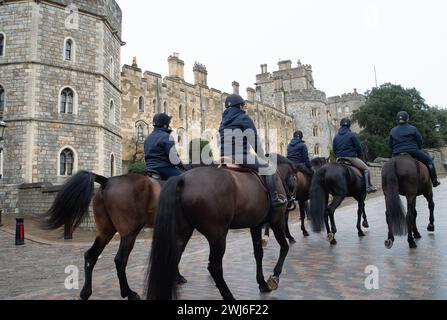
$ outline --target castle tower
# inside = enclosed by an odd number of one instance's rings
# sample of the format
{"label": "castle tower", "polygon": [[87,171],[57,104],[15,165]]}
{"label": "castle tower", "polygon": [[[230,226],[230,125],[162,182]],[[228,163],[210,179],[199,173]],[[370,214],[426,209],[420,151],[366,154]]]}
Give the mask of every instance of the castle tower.
{"label": "castle tower", "polygon": [[121,174],[121,147],[120,114],[121,105],[120,54],[122,43],[121,36],[121,10],[114,0],[105,1],[99,0],[84,1],[80,0],[64,0],[18,1],[10,0],[0,4],[0,32],[6,40],[0,59],[0,84],[4,90],[6,98],[4,120],[8,126],[4,143],[2,184],[14,184],[44,182],[61,183],[78,170],[89,170],[105,176]]}

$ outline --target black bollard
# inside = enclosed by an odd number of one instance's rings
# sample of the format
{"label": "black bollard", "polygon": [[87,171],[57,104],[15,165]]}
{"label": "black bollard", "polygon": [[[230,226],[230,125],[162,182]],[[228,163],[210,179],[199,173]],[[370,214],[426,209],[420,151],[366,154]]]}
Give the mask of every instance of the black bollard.
{"label": "black bollard", "polygon": [[25,243],[25,238],[24,223],[24,219],[22,218],[17,218],[16,221],[16,239],[15,243],[17,246],[24,245]]}
{"label": "black bollard", "polygon": [[73,225],[68,223],[64,225],[64,239],[67,240],[72,240],[73,238]]}

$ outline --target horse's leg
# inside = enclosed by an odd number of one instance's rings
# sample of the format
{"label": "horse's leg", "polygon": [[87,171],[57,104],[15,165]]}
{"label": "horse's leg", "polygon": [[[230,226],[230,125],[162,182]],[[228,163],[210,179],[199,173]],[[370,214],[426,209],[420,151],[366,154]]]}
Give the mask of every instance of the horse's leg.
{"label": "horse's leg", "polygon": [[416,224],[417,216],[417,211],[415,208],[414,212],[413,221],[413,235],[415,239],[421,239],[422,237],[417,228],[417,222]]}
{"label": "horse's leg", "polygon": [[278,287],[279,281],[279,277],[282,273],[283,267],[284,262],[289,250],[289,246],[286,238],[284,232],[284,228],[281,223],[275,224],[277,223],[271,225],[273,231],[276,239],[280,246],[280,254],[276,265],[274,271],[273,277],[270,278],[268,282],[271,289],[276,290]]}
{"label": "horse's leg", "polygon": [[85,280],[83,288],[81,291],[80,296],[82,300],[88,300],[92,293],[92,276],[93,270],[100,255],[106,246],[110,241],[113,237],[116,232],[113,227],[106,232],[100,233],[95,240],[93,245],[89,250],[85,252],[84,256],[85,262],[84,266],[85,274]]}
{"label": "horse's leg", "polygon": [[305,227],[305,222],[306,214],[305,210],[306,202],[304,201],[300,201],[299,203],[300,213],[301,225],[301,229],[303,233],[303,236],[308,237],[309,235]]}
{"label": "horse's leg", "polygon": [[226,234],[222,238],[210,244],[210,253],[209,260],[208,269],[216,284],[216,285],[220,292],[224,300],[235,300],[225,281],[223,277],[223,270],[222,263],[223,257],[225,253],[226,247]]}
{"label": "horse's leg", "polygon": [[344,197],[342,196],[338,196],[338,195],[333,197],[333,199],[331,203],[328,207],[328,214],[330,219],[331,225],[331,234],[329,235],[329,239],[332,246],[337,244],[337,242],[335,239],[335,235],[337,232],[337,228],[336,228],[334,215],[335,211],[343,201]]}
{"label": "horse's leg", "polygon": [[393,245],[395,240],[392,230],[390,220],[390,216],[389,218],[390,213],[386,212],[386,219],[388,227],[388,238],[389,239],[385,240],[385,246],[387,249],[391,249]]}
{"label": "horse's leg", "polygon": [[115,263],[119,280],[120,285],[121,295],[124,298],[128,298],[128,300],[140,300],[140,296],[135,292],[131,290],[128,284],[126,273],[126,269],[128,261],[129,256],[134,246],[136,238],[138,234],[142,228],[137,229],[128,235],[121,238],[120,245],[117,254],[115,258]]}
{"label": "horse's leg", "polygon": [[261,292],[270,292],[271,290],[268,286],[266,282],[264,277],[262,265],[263,253],[263,248],[261,238],[262,240],[262,227],[256,227],[250,229],[254,249],[254,253],[256,261],[256,278],[258,285],[259,283],[259,288]]}
{"label": "horse's leg", "polygon": [[363,201],[359,201],[358,204],[358,210],[357,215],[358,213],[357,225],[356,225],[358,232],[358,236],[360,237],[364,237],[365,235],[361,228],[361,220],[364,208],[364,203]]}
{"label": "horse's leg", "polygon": [[434,222],[435,222],[434,218],[434,214],[435,204],[433,200],[433,192],[431,191],[423,196],[427,199],[430,213],[429,222],[427,229],[430,232],[434,232],[435,230]]}
{"label": "horse's leg", "polygon": [[408,241],[410,248],[414,249],[417,248],[416,242],[414,241],[413,234],[414,217],[415,213],[416,199],[416,195],[412,196],[408,196],[407,199],[407,208],[408,210],[406,220],[407,218],[408,236]]}
{"label": "horse's leg", "polygon": [[365,207],[365,203],[363,200],[362,212],[363,210],[363,221],[362,226],[365,228],[369,228],[369,224],[367,218]]}
{"label": "horse's leg", "polygon": [[[269,233],[270,226],[269,223],[266,223],[264,226],[265,229],[264,234],[262,237],[262,246],[265,247],[266,247],[268,243],[270,231]],[[262,235],[262,230],[261,233]]]}
{"label": "horse's leg", "polygon": [[178,267],[180,263],[182,255],[193,233],[194,229],[193,227],[188,224],[184,224],[181,230],[177,231],[178,236],[177,239],[178,251],[179,253],[177,265],[177,284],[181,285],[187,283],[187,280],[180,274],[179,267]]}
{"label": "horse's leg", "polygon": [[291,235],[289,227],[289,217],[290,211],[288,210],[286,210],[285,217],[285,232],[286,236],[290,243],[296,243],[296,241],[292,235]]}

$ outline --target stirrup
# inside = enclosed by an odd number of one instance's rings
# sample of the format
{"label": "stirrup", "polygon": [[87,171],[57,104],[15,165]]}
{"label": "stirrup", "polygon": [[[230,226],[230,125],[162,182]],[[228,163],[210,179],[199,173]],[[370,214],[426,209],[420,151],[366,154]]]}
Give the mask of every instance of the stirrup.
{"label": "stirrup", "polygon": [[434,188],[438,187],[441,183],[437,180],[436,180],[432,182]]}
{"label": "stirrup", "polygon": [[367,193],[373,193],[377,192],[377,189],[373,186],[371,185],[367,187]]}
{"label": "stirrup", "polygon": [[282,196],[278,195],[276,195],[276,197],[272,199],[271,203],[272,207],[276,208],[284,206],[287,204],[288,204],[288,200]]}

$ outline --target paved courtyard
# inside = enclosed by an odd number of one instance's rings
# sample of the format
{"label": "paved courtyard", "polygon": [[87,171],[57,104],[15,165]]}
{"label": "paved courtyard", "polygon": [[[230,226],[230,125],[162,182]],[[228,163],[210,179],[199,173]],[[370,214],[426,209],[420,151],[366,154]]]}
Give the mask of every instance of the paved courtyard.
{"label": "paved courtyard", "polygon": [[[291,230],[298,242],[291,247],[285,263],[279,289],[269,294],[259,294],[255,277],[255,264],[250,236],[247,230],[231,232],[228,238],[227,251],[224,260],[224,276],[236,299],[256,300],[261,299],[290,300],[317,299],[447,299],[447,252],[445,247],[447,243],[447,180],[443,179],[440,187],[435,190],[435,200],[437,207],[435,211],[436,229],[434,234],[427,232],[428,210],[425,199],[418,198],[418,225],[423,238],[418,241],[418,249],[409,250],[406,238],[397,238],[393,250],[385,250],[384,243],[387,233],[384,212],[384,201],[382,196],[369,199],[366,208],[371,228],[366,231],[366,237],[359,239],[355,228],[356,220],[356,205],[344,206],[336,212],[337,234],[338,245],[331,248],[324,234],[312,234],[306,239],[301,235],[296,217],[292,219]],[[83,255],[92,243],[41,243],[28,240],[25,246],[19,247],[14,246],[14,235],[4,228],[0,228],[0,299],[78,299],[83,283]],[[197,300],[220,299],[220,295],[207,271],[208,248],[207,243],[201,235],[195,235],[191,240],[181,261],[181,272],[190,281],[180,289],[180,299]],[[121,298],[113,259],[118,247],[118,242],[114,241],[105,250],[94,271],[93,292],[92,299],[116,300]],[[138,239],[129,261],[128,277],[131,287],[141,294],[145,268],[150,248],[149,236]],[[279,248],[273,236],[265,249],[264,272],[267,278],[271,273],[279,253]],[[77,266],[80,271],[80,289],[67,290],[64,285],[66,277],[65,268],[70,265]],[[371,290],[365,289],[365,280],[369,274],[364,272],[369,265],[377,267],[379,274],[379,288]]]}

